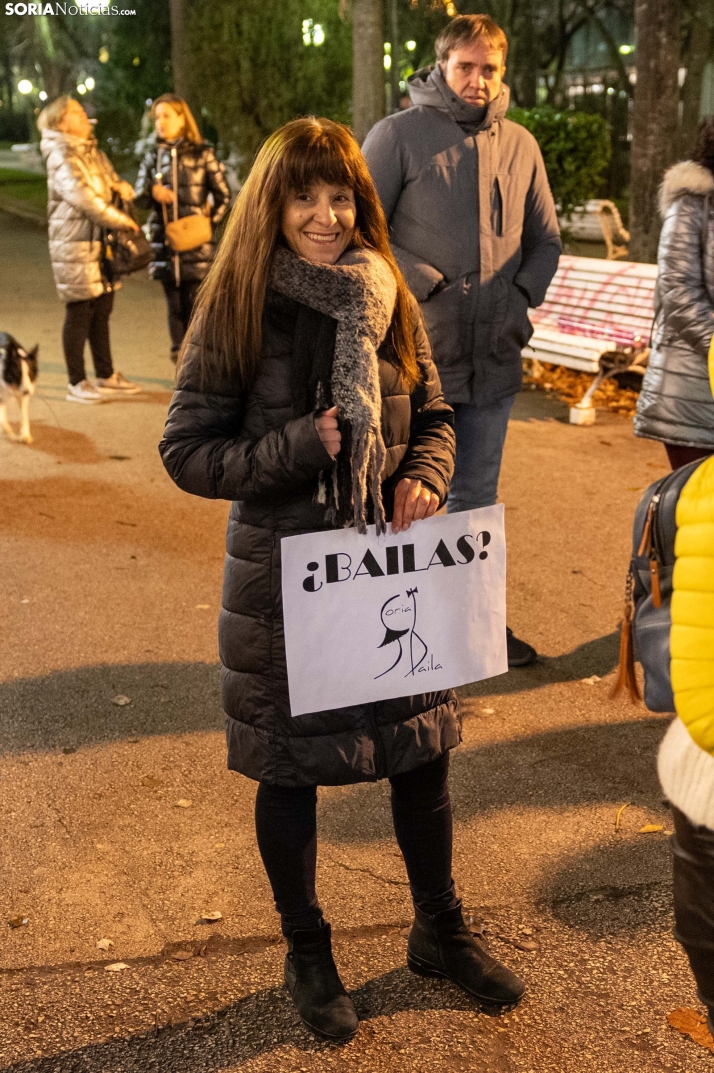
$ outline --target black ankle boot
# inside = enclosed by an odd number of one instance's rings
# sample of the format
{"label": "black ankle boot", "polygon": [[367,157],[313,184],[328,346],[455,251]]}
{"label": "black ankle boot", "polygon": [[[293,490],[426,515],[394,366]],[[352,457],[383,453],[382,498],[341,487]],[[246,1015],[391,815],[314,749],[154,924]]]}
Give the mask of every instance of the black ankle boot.
{"label": "black ankle boot", "polygon": [[317,1035],[335,1042],[347,1041],[355,1035],[358,1025],[358,1019],[352,1002],[340,980],[331,949],[331,929],[328,924],[316,929],[295,931],[288,940],[288,950],[285,961],[285,982],[303,1023]]}
{"label": "black ankle boot", "polygon": [[456,907],[430,916],[415,908],[415,920],[408,940],[407,961],[410,970],[423,975],[444,976],[478,999],[501,1005],[510,1005],[519,1001],[525,990],[525,984],[510,970],[488,954],[477,942],[464,923],[460,901]]}

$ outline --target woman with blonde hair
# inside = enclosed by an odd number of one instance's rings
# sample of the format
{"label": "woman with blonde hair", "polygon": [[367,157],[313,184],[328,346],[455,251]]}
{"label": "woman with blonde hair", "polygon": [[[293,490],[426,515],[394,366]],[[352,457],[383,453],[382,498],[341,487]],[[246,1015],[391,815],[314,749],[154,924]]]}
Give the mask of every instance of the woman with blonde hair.
{"label": "woman with blonde hair", "polygon": [[[106,257],[106,230],[138,230],[138,224],[113,203],[115,193],[125,202],[131,201],[134,193],[130,184],[119,177],[108,158],[98,147],[91,120],[79,102],[68,96],[61,96],[46,106],[36,121],[41,134],[41,150],[47,171],[49,252],[58,296],[67,305],[63,333],[63,349],[68,372],[67,402],[95,404],[114,398],[138,393],[141,389],[113,368],[109,327],[115,292],[121,287],[121,280],[115,278]],[[89,340],[96,375],[93,381],[86,379],[84,351]]]}
{"label": "woman with blonde hair", "polygon": [[370,521],[399,533],[445,503],[454,463],[453,412],[444,399],[420,315],[391,254],[385,217],[359,148],[347,127],[324,119],[304,118],[288,123],[267,139],[240,194],[215,261],[200,295],[179,366],[177,384],[160,449],[166,469],[181,488],[195,495],[232,500],[219,634],[229,767],[258,782],[255,817],[258,843],[288,944],[284,978],[303,1022],[320,1036],[337,1041],[353,1036],[358,1019],[332,959],[330,926],[325,923],[315,890],[317,787],[390,779],[394,830],[405,861],[416,915],[407,948],[408,965],[418,973],[448,976],[475,997],[509,1005],[522,997],[524,983],[481,949],[466,927],[451,875],[452,819],[448,787],[449,752],[461,741],[458,703],[451,689],[292,717],[288,689],[281,603],[280,540],[294,534],[353,525],[363,532]]}
{"label": "woman with blonde hair", "polygon": [[[171,358],[175,362],[191,316],[198,289],[209,269],[215,250],[210,232],[223,218],[229,206],[231,196],[222,163],[218,161],[213,147],[203,139],[188,105],[181,97],[168,93],[156,98],[151,111],[156,133],[156,143],[145,155],[140,167],[135,190],[135,201],[139,207],[150,209],[148,226],[155,257],[148,270],[151,278],[161,280],[166,296],[171,344]],[[167,232],[175,221],[192,216],[205,218],[204,234],[198,233],[192,244],[190,236],[180,250],[172,248]]]}

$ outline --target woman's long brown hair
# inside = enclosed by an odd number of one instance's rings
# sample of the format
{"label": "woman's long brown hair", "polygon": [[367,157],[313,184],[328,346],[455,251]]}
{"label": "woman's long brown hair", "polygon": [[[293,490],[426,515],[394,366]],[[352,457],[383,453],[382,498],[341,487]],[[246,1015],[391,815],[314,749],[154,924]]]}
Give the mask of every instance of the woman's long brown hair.
{"label": "woman's long brown hair", "polygon": [[[397,363],[411,387],[418,379],[409,292],[391,251],[386,220],[377,193],[357,143],[347,126],[327,119],[310,117],[293,120],[274,132],[262,146],[233,209],[215,259],[198,296],[192,323],[201,325],[201,382],[208,389],[223,385],[246,388],[252,384],[260,361],[262,316],[272,255],[280,234],[283,207],[288,196],[309,189],[316,181],[350,188],[354,194],[357,211],[353,245],[374,249],[389,264],[397,284],[397,299],[390,332]],[[191,340],[190,326],[185,341]]]}

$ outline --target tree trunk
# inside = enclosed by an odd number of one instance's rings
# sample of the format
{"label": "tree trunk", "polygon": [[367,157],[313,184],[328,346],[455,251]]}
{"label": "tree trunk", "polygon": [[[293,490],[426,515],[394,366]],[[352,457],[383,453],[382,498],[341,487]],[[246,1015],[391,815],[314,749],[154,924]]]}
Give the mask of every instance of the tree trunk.
{"label": "tree trunk", "polygon": [[515,103],[524,108],[534,108],[537,102],[538,65],[538,52],[533,13],[532,0],[525,0],[515,15],[512,33],[513,62],[513,72],[512,79],[506,78],[514,92]]}
{"label": "tree trunk", "polygon": [[708,60],[711,40],[711,0],[691,0],[691,20],[687,51],[683,63],[687,71],[682,91],[682,118],[680,134],[680,157],[690,157],[695,147],[700,114],[700,107],[703,79],[706,66]]}
{"label": "tree trunk", "polygon": [[631,174],[630,228],[631,232],[630,256],[633,261],[656,263],[660,226],[658,207],[658,189],[666,169],[676,158],[678,142],[678,111],[679,95],[678,76],[680,41],[680,0],[635,0],[635,21],[637,40],[637,79],[634,96]]}
{"label": "tree trunk", "polygon": [[400,96],[399,81],[400,55],[401,57],[398,9],[397,0],[388,0],[389,8],[389,31],[391,46],[390,89],[390,107],[392,112],[398,111]]}
{"label": "tree trunk", "polygon": [[185,0],[169,0],[170,12],[171,47],[171,56],[173,80],[173,90],[175,94],[187,100],[189,92],[186,65],[186,50],[185,13]]}
{"label": "tree trunk", "polygon": [[361,144],[372,126],[385,116],[385,88],[383,18],[383,0],[353,0],[352,6],[353,28],[353,127],[356,139]]}

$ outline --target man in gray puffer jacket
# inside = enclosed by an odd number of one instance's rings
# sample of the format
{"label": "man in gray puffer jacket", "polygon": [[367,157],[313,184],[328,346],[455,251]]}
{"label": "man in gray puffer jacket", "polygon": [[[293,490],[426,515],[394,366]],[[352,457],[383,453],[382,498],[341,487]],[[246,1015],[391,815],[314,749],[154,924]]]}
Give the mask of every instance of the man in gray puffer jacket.
{"label": "man in gray puffer jacket", "polygon": [[[369,133],[362,149],[389,221],[392,249],[409,285],[422,307],[445,397],[455,410],[457,455],[448,506],[450,512],[490,505],[496,501],[502,453],[510,410],[522,381],[521,351],[533,333],[526,310],[541,303],[557,267],[561,246],[555,209],[539,147],[526,128],[506,119],[510,90],[501,83],[508,44],[504,32],[486,15],[467,15],[454,17],[436,41],[437,66],[419,71],[408,80],[412,108],[380,121]],[[509,666],[523,665],[535,659],[535,650],[508,632]]]}
{"label": "man in gray puffer jacket", "polygon": [[[98,148],[89,118],[80,103],[65,95],[46,106],[38,118],[38,127],[42,133],[41,148],[47,171],[49,250],[58,297],[67,304],[63,333],[63,345],[69,380],[66,401],[85,404],[102,403],[108,397],[119,397],[138,393],[140,389],[113,368],[109,337],[109,319],[113,305],[114,293],[122,284],[108,275],[105,259],[105,229],[139,231],[139,226],[130,216],[112,204],[114,192],[128,202],[134,197],[131,185],[121,180],[104,153]],[[96,375],[95,382],[86,380],[83,350],[89,339]]]}
{"label": "man in gray puffer jacket", "polygon": [[663,442],[673,469],[714,453],[714,403],[707,365],[714,329],[714,115],[702,120],[694,159],[677,163],[665,173],[660,193],[660,211],[664,221],[658,251],[659,272],[655,297],[657,312],[652,348],[637,405],[634,427],[635,435]]}

